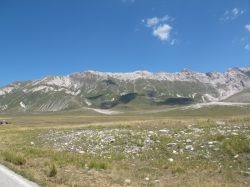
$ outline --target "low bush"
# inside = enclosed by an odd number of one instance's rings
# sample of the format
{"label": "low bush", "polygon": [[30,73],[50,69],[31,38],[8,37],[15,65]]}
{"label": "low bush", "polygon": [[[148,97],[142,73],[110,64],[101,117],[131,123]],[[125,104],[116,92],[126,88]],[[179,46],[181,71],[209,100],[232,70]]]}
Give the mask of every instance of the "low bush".
{"label": "low bush", "polygon": [[47,176],[50,177],[55,177],[57,174],[57,170],[55,164],[51,164],[49,169],[48,172]]}
{"label": "low bush", "polygon": [[13,152],[9,152],[5,151],[7,152],[2,152],[3,159],[8,162],[12,163],[16,165],[24,165],[26,162],[26,160],[23,155],[17,153],[17,154]]}

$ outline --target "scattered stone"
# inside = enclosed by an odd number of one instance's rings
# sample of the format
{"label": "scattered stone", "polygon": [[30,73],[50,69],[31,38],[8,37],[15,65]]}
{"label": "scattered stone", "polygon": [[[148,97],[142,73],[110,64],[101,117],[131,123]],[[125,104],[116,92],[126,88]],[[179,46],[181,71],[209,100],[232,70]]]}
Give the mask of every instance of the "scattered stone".
{"label": "scattered stone", "polygon": [[186,148],[184,149],[191,151],[195,150],[194,149],[192,145],[188,145],[184,147]]}
{"label": "scattered stone", "polygon": [[193,133],[200,133],[204,131],[203,129],[197,128],[193,128],[191,129],[195,132]]}
{"label": "scattered stone", "polygon": [[177,145],[176,143],[168,143],[167,146],[169,147],[173,147]]}
{"label": "scattered stone", "polygon": [[246,171],[241,171],[242,174],[246,175],[250,175],[250,172]]}
{"label": "scattered stone", "polygon": [[35,145],[35,143],[34,142],[30,142],[31,145]]}
{"label": "scattered stone", "polygon": [[[66,151],[89,155],[98,155],[104,158],[112,158],[112,153],[117,152],[122,154],[127,158],[136,159],[142,155],[147,151],[153,151],[157,152],[162,150],[162,144],[165,145],[165,149],[175,156],[177,156],[188,152],[187,159],[190,159],[199,154],[203,158],[209,160],[207,161],[217,160],[217,155],[215,156],[215,151],[218,151],[220,142],[216,141],[211,141],[203,142],[203,137],[207,135],[210,137],[223,135],[229,140],[231,135],[243,135],[250,139],[250,130],[248,126],[243,124],[236,124],[234,125],[212,126],[209,128],[198,127],[192,126],[180,128],[173,131],[166,129],[155,129],[149,130],[138,128],[140,129],[119,128],[91,129],[80,129],[60,130],[55,129],[40,133],[37,138],[43,144],[58,150]],[[232,155],[232,161],[237,162],[238,155]],[[169,157],[168,162],[172,162],[175,160]],[[166,134],[166,139],[161,137],[161,134]],[[31,144],[32,146],[34,142],[39,142],[35,138]]]}
{"label": "scattered stone", "polygon": [[163,129],[158,131],[160,132],[158,133],[163,134],[168,134],[169,132],[169,130]]}
{"label": "scattered stone", "polygon": [[127,184],[131,184],[131,180],[130,179],[126,179],[124,182]]}
{"label": "scattered stone", "polygon": [[174,150],[173,149],[173,154],[178,154],[178,152]]}
{"label": "scattered stone", "polygon": [[151,180],[147,177],[144,179],[147,181]]}
{"label": "scattered stone", "polygon": [[239,157],[238,153],[237,155],[234,156],[235,159]]}
{"label": "scattered stone", "polygon": [[223,121],[216,121],[216,124],[219,125],[225,125],[225,122]]}
{"label": "scattered stone", "polygon": [[153,135],[155,133],[153,131],[149,131],[148,133],[149,135]]}
{"label": "scattered stone", "polygon": [[168,160],[169,162],[173,162],[175,160],[173,158],[169,158]]}
{"label": "scattered stone", "polygon": [[208,145],[213,145],[213,142],[208,142]]}

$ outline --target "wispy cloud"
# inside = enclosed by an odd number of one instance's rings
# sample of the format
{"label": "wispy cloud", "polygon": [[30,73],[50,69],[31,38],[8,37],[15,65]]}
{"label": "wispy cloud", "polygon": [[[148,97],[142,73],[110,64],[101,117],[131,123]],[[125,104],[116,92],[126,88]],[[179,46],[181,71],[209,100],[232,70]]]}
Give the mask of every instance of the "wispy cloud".
{"label": "wispy cloud", "polygon": [[[250,50],[250,44],[248,40],[248,43],[246,43],[244,48],[247,50]],[[245,27],[246,30],[250,32],[250,24],[246,24]]]}
{"label": "wispy cloud", "polygon": [[246,50],[250,50],[250,44],[246,44],[245,47]]}
{"label": "wispy cloud", "polygon": [[234,8],[231,10],[226,10],[223,15],[223,16],[219,19],[223,21],[234,20],[245,13],[245,10],[242,10],[238,8]]}
{"label": "wispy cloud", "polygon": [[171,16],[166,15],[162,17],[155,17],[149,18],[145,20],[143,20],[141,21],[146,23],[146,26],[151,27],[156,26],[158,24],[166,22],[173,19],[174,18],[169,17]]}
{"label": "wispy cloud", "polygon": [[134,0],[122,0],[123,3],[134,3],[136,1]]}
{"label": "wispy cloud", "polygon": [[245,27],[250,33],[250,24],[246,24],[248,25],[245,25]]}
{"label": "wispy cloud", "polygon": [[153,36],[157,37],[158,39],[162,41],[166,41],[170,43],[170,45],[175,45],[176,43],[176,39],[172,39],[171,37],[171,33],[173,29],[173,28],[169,23],[169,22],[174,20],[173,18],[167,15],[166,15],[162,17],[154,17],[146,19],[143,19],[142,22],[145,26],[152,29],[152,32]]}
{"label": "wispy cloud", "polygon": [[250,51],[250,41],[248,37],[242,37],[233,41],[234,44],[238,44],[243,48],[246,50]]}

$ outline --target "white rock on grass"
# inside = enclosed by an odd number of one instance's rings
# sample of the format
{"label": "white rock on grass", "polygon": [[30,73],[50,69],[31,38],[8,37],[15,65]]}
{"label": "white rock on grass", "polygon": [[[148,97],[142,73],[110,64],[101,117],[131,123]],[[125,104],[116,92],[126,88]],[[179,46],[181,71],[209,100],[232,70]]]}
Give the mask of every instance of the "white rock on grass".
{"label": "white rock on grass", "polygon": [[169,133],[169,130],[163,129],[161,130],[159,130],[160,135],[161,134],[165,134]]}
{"label": "white rock on grass", "polygon": [[238,158],[240,156],[238,154],[234,156],[234,158]]}
{"label": "white rock on grass", "polygon": [[148,133],[149,135],[153,135],[155,133],[153,131],[149,131]]}
{"label": "white rock on grass", "polygon": [[217,143],[217,141],[210,141],[209,140],[208,145],[213,145]]}
{"label": "white rock on grass", "polygon": [[193,151],[194,149],[192,145],[187,145],[185,148],[186,150]]}
{"label": "white rock on grass", "polygon": [[246,175],[250,175],[250,172],[246,171],[241,171],[242,174]]}
{"label": "white rock on grass", "polygon": [[174,150],[173,149],[173,154],[178,154],[178,152]]}
{"label": "white rock on grass", "polygon": [[131,180],[130,179],[126,179],[124,182],[127,184],[131,184]]}
{"label": "white rock on grass", "polygon": [[225,125],[225,122],[223,121],[216,121],[216,124],[219,125]]}
{"label": "white rock on grass", "polygon": [[169,162],[173,162],[175,160],[173,158],[169,158],[168,160]]}

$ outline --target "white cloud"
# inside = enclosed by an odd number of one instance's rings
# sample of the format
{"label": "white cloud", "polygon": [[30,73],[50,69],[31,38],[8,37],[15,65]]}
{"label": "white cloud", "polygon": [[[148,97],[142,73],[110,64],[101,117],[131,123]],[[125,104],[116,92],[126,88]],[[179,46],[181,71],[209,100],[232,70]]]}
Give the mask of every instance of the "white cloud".
{"label": "white cloud", "polygon": [[173,27],[167,22],[173,21],[173,18],[167,15],[166,15],[162,17],[155,17],[149,18],[145,20],[143,18],[142,22],[145,26],[152,29],[152,35],[156,37],[162,41],[167,41],[171,44],[169,45],[174,45],[176,44],[176,40],[175,39],[171,39],[171,32],[173,29]]}
{"label": "white cloud", "polygon": [[246,44],[245,47],[246,50],[250,50],[250,44]]}
{"label": "white cloud", "polygon": [[123,3],[134,3],[136,1],[134,0],[122,0]]}
{"label": "white cloud", "polygon": [[[167,15],[166,15],[162,17],[156,17],[148,18],[146,21],[146,26],[151,27],[156,26],[158,24],[166,22],[172,19],[171,18],[171,17]],[[145,20],[142,21],[145,22]]]}
{"label": "white cloud", "polygon": [[148,18],[146,21],[146,26],[151,27],[155,26],[156,25],[160,22],[159,18],[155,17],[151,18]]}
{"label": "white cloud", "polygon": [[230,20],[234,20],[245,13],[245,10],[241,10],[238,8],[234,8],[231,10],[226,10],[223,15],[220,19],[220,20],[225,21]]}
{"label": "white cloud", "polygon": [[153,35],[157,37],[161,40],[164,41],[168,41],[170,37],[170,33],[172,29],[172,27],[171,26],[167,24],[162,24],[164,25],[159,25],[159,26],[154,28],[153,31]]}
{"label": "white cloud", "polygon": [[250,33],[250,24],[246,24],[248,25],[245,25],[245,27]]}
{"label": "white cloud", "polygon": [[169,17],[171,16],[166,15],[162,17],[155,17],[149,18],[145,20],[143,18],[142,22],[145,23],[146,26],[149,27],[153,27],[159,24],[169,21],[173,20],[173,18]]}

